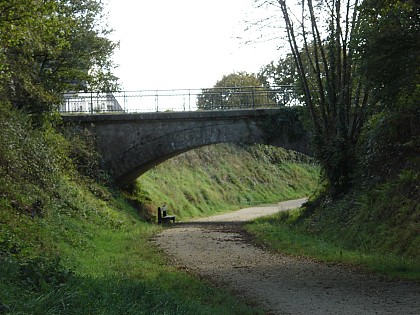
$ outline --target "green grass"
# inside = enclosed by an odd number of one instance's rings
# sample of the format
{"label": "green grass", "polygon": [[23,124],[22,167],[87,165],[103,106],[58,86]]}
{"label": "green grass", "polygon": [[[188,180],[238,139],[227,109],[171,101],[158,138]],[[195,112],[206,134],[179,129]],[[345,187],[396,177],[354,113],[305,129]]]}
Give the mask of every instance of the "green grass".
{"label": "green grass", "polygon": [[312,161],[298,154],[274,147],[260,146],[245,147],[225,144],[220,144],[194,150],[173,158],[142,175],[138,180],[142,196],[147,198],[146,202],[154,214],[158,206],[166,203],[171,213],[175,214],[182,220],[218,213],[264,203],[273,203],[283,200],[299,198],[310,195],[318,186],[319,169]]}
{"label": "green grass", "polygon": [[[356,245],[353,239],[347,239],[348,235],[336,225],[332,225],[327,229],[322,230],[317,233],[310,233],[308,228],[299,221],[302,214],[300,209],[295,209],[290,211],[258,219],[246,225],[247,231],[254,235],[258,242],[262,243],[277,251],[298,257],[309,257],[321,261],[332,263],[342,263],[359,267],[366,270],[396,278],[416,280],[420,280],[420,267],[419,260],[411,257],[405,257],[391,252],[387,252],[373,249],[369,246],[364,246]],[[375,235],[371,235],[366,241],[374,242]],[[313,223],[313,228],[321,224]]]}
{"label": "green grass", "polygon": [[413,169],[399,170],[395,175],[379,183],[363,188],[356,186],[346,195],[333,200],[326,194],[318,194],[317,198],[311,201],[308,207],[278,214],[270,217],[258,219],[246,227],[259,241],[264,243],[276,250],[292,255],[310,257],[323,261],[348,264],[391,277],[415,280],[420,280],[420,175]]}
{"label": "green grass", "polygon": [[148,240],[162,228],[140,221],[136,212],[121,198],[117,195],[105,202],[97,199],[80,184],[72,189],[79,193],[74,195],[73,204],[79,204],[76,209],[62,209],[52,213],[43,218],[29,219],[27,223],[34,234],[33,245],[40,241],[47,251],[54,250],[50,257],[40,258],[34,250],[29,256],[24,258],[13,255],[6,257],[0,256],[0,309],[7,314],[245,314],[262,314],[259,309],[245,304],[222,289],[213,286],[173,267]]}
{"label": "green grass", "polygon": [[82,311],[94,314],[104,312],[108,314],[226,314],[251,314],[259,312],[242,304],[230,295],[172,267],[150,244],[147,239],[159,229],[146,224],[137,224],[131,229],[117,232],[111,231],[98,231],[93,240],[94,250],[89,250],[77,255],[74,260],[79,267],[77,273],[85,284],[87,293],[94,292],[93,296],[86,298],[82,296],[82,300],[97,300],[91,305],[83,305]]}
{"label": "green grass", "polygon": [[131,206],[131,202],[106,182],[106,178],[98,167],[97,155],[92,151],[93,143],[86,142],[82,136],[69,140],[48,126],[42,129],[33,128],[28,117],[6,106],[0,106],[0,314],[206,314],[262,314],[261,310],[242,301],[223,290],[171,266],[170,262],[148,240],[162,228],[142,220],[144,214]]}
{"label": "green grass", "polygon": [[[17,205],[3,195],[0,210],[1,227],[0,240],[1,249],[0,262],[0,312],[7,314],[262,314],[261,310],[240,300],[224,290],[213,286],[173,267],[149,241],[150,237],[160,231],[161,227],[141,221],[139,214],[119,193],[83,177],[79,177],[74,181],[67,175],[57,185],[54,195],[46,191],[41,215],[32,218],[26,211],[27,207],[22,201]],[[23,196],[24,189],[15,189],[15,195]]]}
{"label": "green grass", "polygon": [[318,169],[302,156],[268,147],[253,147],[216,146],[201,149],[171,160],[149,172],[140,179],[141,184],[129,193],[118,191],[110,185],[100,168],[97,154],[92,150],[93,140],[87,135],[62,135],[49,126],[33,128],[29,117],[7,106],[0,107],[0,314],[246,314],[263,314],[261,310],[227,292],[174,267],[148,240],[162,228],[147,221],[159,205],[165,203],[182,219],[235,209],[241,206],[276,201],[280,199],[304,196],[317,185]]}

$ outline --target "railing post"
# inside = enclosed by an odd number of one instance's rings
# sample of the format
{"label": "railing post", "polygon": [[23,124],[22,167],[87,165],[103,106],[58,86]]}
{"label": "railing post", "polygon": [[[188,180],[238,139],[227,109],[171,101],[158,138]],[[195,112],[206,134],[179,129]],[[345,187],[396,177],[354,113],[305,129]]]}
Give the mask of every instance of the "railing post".
{"label": "railing post", "polygon": [[159,106],[158,101],[159,103],[158,98],[158,91],[156,91],[155,98],[155,104],[156,112],[160,111],[159,110]]}
{"label": "railing post", "polygon": [[286,89],[284,87],[283,89],[283,106],[286,107],[287,93]]}
{"label": "railing post", "polygon": [[127,112],[126,96],[126,92],[124,90],[123,94],[123,98],[124,108],[124,112]]}
{"label": "railing post", "polygon": [[93,91],[91,91],[90,100],[90,114],[93,114]]}
{"label": "railing post", "polygon": [[255,93],[255,89],[253,86],[252,89],[252,107],[254,110],[255,106],[255,94],[254,91]]}

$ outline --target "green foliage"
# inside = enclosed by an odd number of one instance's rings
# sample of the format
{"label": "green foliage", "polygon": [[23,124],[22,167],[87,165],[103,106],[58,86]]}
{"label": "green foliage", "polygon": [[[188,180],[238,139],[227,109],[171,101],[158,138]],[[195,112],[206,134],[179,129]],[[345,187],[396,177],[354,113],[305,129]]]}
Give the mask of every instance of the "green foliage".
{"label": "green foliage", "polygon": [[96,141],[93,135],[89,131],[85,130],[81,132],[72,132],[70,128],[63,128],[62,132],[69,144],[68,156],[79,173],[92,179],[101,182],[108,182],[108,177],[104,170],[101,167],[101,158],[99,154],[96,150]]}
{"label": "green foliage", "polygon": [[333,200],[326,194],[321,194],[306,204],[305,208],[279,214],[271,217],[260,219],[249,225],[247,229],[257,236],[261,241],[282,252],[300,256],[307,256],[326,261],[341,262],[362,266],[370,270],[401,278],[420,279],[420,237],[418,223],[420,219],[420,178],[418,170],[406,169],[391,177],[383,180],[381,184],[371,184],[368,189],[359,188],[353,189],[351,193],[339,199]]}
{"label": "green foliage", "polygon": [[112,87],[116,79],[110,72],[113,67],[111,56],[116,44],[105,38],[109,32],[105,26],[99,23],[104,5],[99,1],[93,0],[74,1],[64,0],[57,1],[15,0],[0,2],[0,99],[10,101],[15,107],[24,109],[32,113],[40,114],[53,110],[61,100],[61,94],[65,91],[77,90],[89,88],[96,89],[108,89]]}
{"label": "green foliage", "polygon": [[300,15],[303,19],[295,24],[296,17],[284,0],[264,5],[278,5],[281,10],[286,27],[287,36],[292,52],[276,64],[272,63],[262,69],[260,76],[265,85],[281,82],[292,82],[302,88],[301,92],[311,121],[310,129],[313,134],[313,142],[314,150],[329,183],[329,191],[335,198],[348,191],[353,185],[358,162],[360,135],[371,114],[376,114],[385,108],[394,112],[394,119],[409,119],[417,122],[416,117],[413,113],[418,106],[419,61],[420,26],[418,17],[419,5],[416,1],[381,0],[355,1],[344,2],[340,0],[314,5],[313,1],[302,1]]}
{"label": "green foliage", "polygon": [[259,72],[258,76],[263,84],[270,87],[272,86],[285,85],[295,86],[298,81],[298,76],[296,66],[293,59],[292,55],[288,54],[285,58],[281,58],[276,64],[273,61],[269,64],[264,66]]}
{"label": "green foliage", "polygon": [[418,86],[420,71],[420,59],[419,55],[420,47],[420,25],[419,16],[420,4],[413,0],[406,1],[390,0],[369,0],[363,2],[361,7],[362,15],[359,38],[361,43],[359,47],[362,66],[360,70],[370,83],[375,101],[380,103],[381,107],[394,108],[397,104],[399,99],[404,93],[411,94]]}
{"label": "green foliage", "polygon": [[[59,182],[59,177],[60,169],[66,165],[68,161],[66,157],[67,147],[61,136],[57,134],[51,129],[47,129],[41,130],[33,128],[31,121],[28,116],[23,115],[18,111],[12,110],[6,103],[2,103],[0,107],[0,173],[1,191],[8,196],[12,198],[17,198],[16,202],[34,202],[36,198],[42,198],[42,191],[55,191]],[[18,196],[25,191],[31,192],[30,196],[30,200],[19,200]],[[23,186],[19,186],[23,182],[27,184]]]}
{"label": "green foliage", "polygon": [[254,74],[250,74],[245,72],[240,72],[236,73],[233,73],[228,75],[224,75],[221,80],[217,81],[214,87],[250,87],[261,86],[261,82],[259,80]]}
{"label": "green foliage", "polygon": [[411,169],[420,172],[418,155],[420,148],[420,108],[412,110],[408,109],[398,112],[394,112],[384,111],[372,117],[364,130],[360,141],[359,150],[359,168],[356,174],[361,181],[366,185],[370,185],[382,182],[387,179],[394,177],[403,169]]}
{"label": "green foliage", "polygon": [[[418,104],[418,87],[413,94],[401,93],[394,108],[387,108],[372,116],[361,131],[359,142],[353,147],[355,159],[352,163],[356,167],[352,170],[353,186],[346,194],[331,199],[330,189],[323,191],[302,210],[259,220],[248,228],[260,239],[278,250],[295,255],[313,257],[317,259],[361,265],[371,270],[393,276],[418,280],[420,276],[420,240],[418,226],[420,211],[419,205],[420,195],[419,191],[420,183],[419,155],[420,149],[420,114]],[[332,152],[324,157],[335,164],[338,160]]]}
{"label": "green foliage", "polygon": [[318,184],[318,168],[311,159],[295,152],[289,152],[279,148],[260,145],[250,146],[240,146],[220,144],[194,150],[173,158],[142,175],[138,180],[140,186],[147,194],[151,201],[147,202],[155,215],[157,207],[166,204],[170,213],[175,213],[181,220],[197,216],[207,216],[213,213],[236,209],[240,207],[265,203],[269,203],[306,196],[312,193]]}
{"label": "green foliage", "polygon": [[[310,119],[314,150],[330,186],[331,195],[337,196],[351,188],[352,171],[355,164],[355,145],[358,140],[360,130],[369,112],[369,95],[368,86],[359,73],[360,61],[356,52],[358,27],[361,14],[358,10],[357,1],[350,1],[344,4],[339,0],[324,3],[313,4],[313,1],[303,1],[299,15],[302,20],[295,24],[295,12],[291,12],[290,6],[284,0],[277,3],[282,13],[291,50],[291,54],[283,60],[275,72],[280,72],[282,77],[286,77],[284,71],[290,75],[301,88],[304,101]],[[295,63],[293,67],[288,65],[291,59]],[[299,76],[294,76],[295,71]],[[319,19],[321,15],[325,18]]]}
{"label": "green foliage", "polygon": [[202,94],[198,95],[197,105],[198,109],[207,110],[226,109],[249,108],[255,106],[265,106],[276,105],[275,101],[269,93],[269,89],[264,87],[256,75],[243,72],[239,72],[223,76],[211,89],[203,89]]}
{"label": "green foliage", "polygon": [[[33,128],[28,115],[6,106],[1,106],[0,127],[0,313],[9,314],[259,314],[259,310],[237,301],[229,294],[172,267],[150,243],[149,239],[160,229],[157,225],[148,224],[140,219],[138,213],[122,195],[106,186],[95,175],[96,165],[81,165],[87,162],[85,158],[95,157],[89,144],[84,138],[72,139],[69,134],[66,139],[51,128]],[[139,189],[135,187],[130,193],[139,194]]]}
{"label": "green foliage", "polygon": [[[333,245],[345,250],[355,251],[364,255],[376,254],[369,264],[374,270],[381,269],[381,264],[388,266],[386,273],[394,273],[400,276],[418,278],[420,254],[418,250],[420,240],[418,236],[419,208],[419,186],[420,119],[418,73],[419,61],[417,52],[418,48],[418,5],[411,1],[365,1],[361,9],[361,24],[357,40],[362,73],[371,90],[370,106],[372,115],[361,128],[357,142],[352,143],[340,153],[351,151],[353,169],[348,172],[352,179],[352,188],[347,190],[348,194],[334,200],[330,199],[327,194],[322,195],[299,216],[298,222],[292,228],[317,239],[325,240]],[[332,165],[341,159],[326,149],[325,156]],[[341,148],[340,143],[331,143],[331,147]],[[328,178],[341,173],[334,171]],[[395,45],[396,39],[401,45]]]}

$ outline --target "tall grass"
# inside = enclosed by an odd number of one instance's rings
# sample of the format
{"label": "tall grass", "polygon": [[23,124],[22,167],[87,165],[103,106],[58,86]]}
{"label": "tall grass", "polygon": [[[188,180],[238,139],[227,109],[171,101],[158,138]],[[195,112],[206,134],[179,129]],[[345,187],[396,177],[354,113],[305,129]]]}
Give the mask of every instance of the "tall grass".
{"label": "tall grass", "polygon": [[107,178],[99,168],[98,155],[91,150],[92,143],[86,142],[87,135],[69,135],[65,137],[49,125],[42,129],[33,128],[28,117],[6,106],[0,107],[0,314],[262,314],[261,310],[235,298],[227,292],[175,268],[148,240],[162,228],[145,221],[147,208],[155,211],[157,206],[165,203],[181,218],[206,215],[247,205],[306,195],[316,186],[318,170],[309,162],[294,165],[303,157],[267,148],[237,148],[230,146],[218,146],[202,149],[172,160],[149,172],[140,179],[140,185],[130,193],[122,194],[108,185]]}
{"label": "tall grass", "polygon": [[160,165],[141,176],[138,181],[143,196],[148,196],[146,201],[153,213],[159,205],[167,204],[171,212],[175,213],[181,220],[199,216],[207,216],[211,214],[263,203],[274,203],[282,200],[298,198],[312,194],[319,182],[319,170],[311,160],[301,155],[278,148],[257,145],[252,147],[220,144],[191,151],[176,157]]}
{"label": "tall grass", "polygon": [[53,253],[46,253],[52,257],[38,257],[36,252],[24,258],[14,255],[0,256],[0,309],[7,314],[257,314],[261,312],[234,298],[228,293],[173,267],[151,244],[149,240],[161,227],[140,221],[136,212],[121,198],[113,197],[107,201],[96,199],[80,181],[71,193],[76,193],[72,202],[75,208],[57,210],[46,218],[37,218],[29,223],[40,226],[31,230],[48,251],[54,249]]}
{"label": "tall grass", "polygon": [[[311,257],[323,261],[347,264],[360,267],[370,271],[393,277],[416,280],[420,280],[420,268],[418,246],[420,239],[418,232],[418,227],[410,223],[412,218],[418,215],[415,209],[418,205],[417,201],[404,197],[405,205],[399,204],[403,201],[395,195],[395,181],[392,190],[394,194],[393,199],[388,197],[367,205],[361,202],[354,202],[357,197],[353,196],[327,206],[317,208],[316,212],[309,216],[305,213],[304,209],[297,209],[267,217],[258,219],[247,225],[246,229],[256,237],[258,241],[263,243],[278,251],[295,256]],[[390,207],[394,207],[394,214],[374,220],[368,218],[379,218]],[[358,195],[359,200],[364,200],[375,192],[365,192]],[[353,203],[348,201],[353,198]],[[412,210],[407,212],[407,208]]]}
{"label": "tall grass", "polygon": [[119,192],[105,185],[103,175],[97,167],[99,163],[83,164],[85,159],[95,158],[95,154],[79,139],[68,140],[52,128],[40,129],[33,128],[28,117],[6,106],[0,106],[0,293],[0,314],[208,314],[261,314],[260,310],[234,298],[228,293],[173,267],[149,242],[150,237],[160,229],[157,225],[145,223],[139,214]]}

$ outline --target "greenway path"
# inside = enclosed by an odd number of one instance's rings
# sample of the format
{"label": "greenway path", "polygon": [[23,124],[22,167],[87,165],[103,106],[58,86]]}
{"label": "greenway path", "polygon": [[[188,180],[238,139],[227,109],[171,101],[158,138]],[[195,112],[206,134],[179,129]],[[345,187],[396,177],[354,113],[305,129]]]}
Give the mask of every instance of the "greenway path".
{"label": "greenway path", "polygon": [[253,218],[300,206],[304,199],[282,202],[276,205],[247,208],[230,213],[194,220],[184,223],[177,223],[174,227],[166,229],[152,240],[164,250],[178,267],[199,275],[218,285],[226,288],[242,298],[262,306],[268,314],[388,314],[397,315],[420,314],[420,285],[417,283],[387,280],[383,278],[340,266],[324,264],[306,259],[299,259],[276,253],[254,245],[242,228],[242,223]]}

